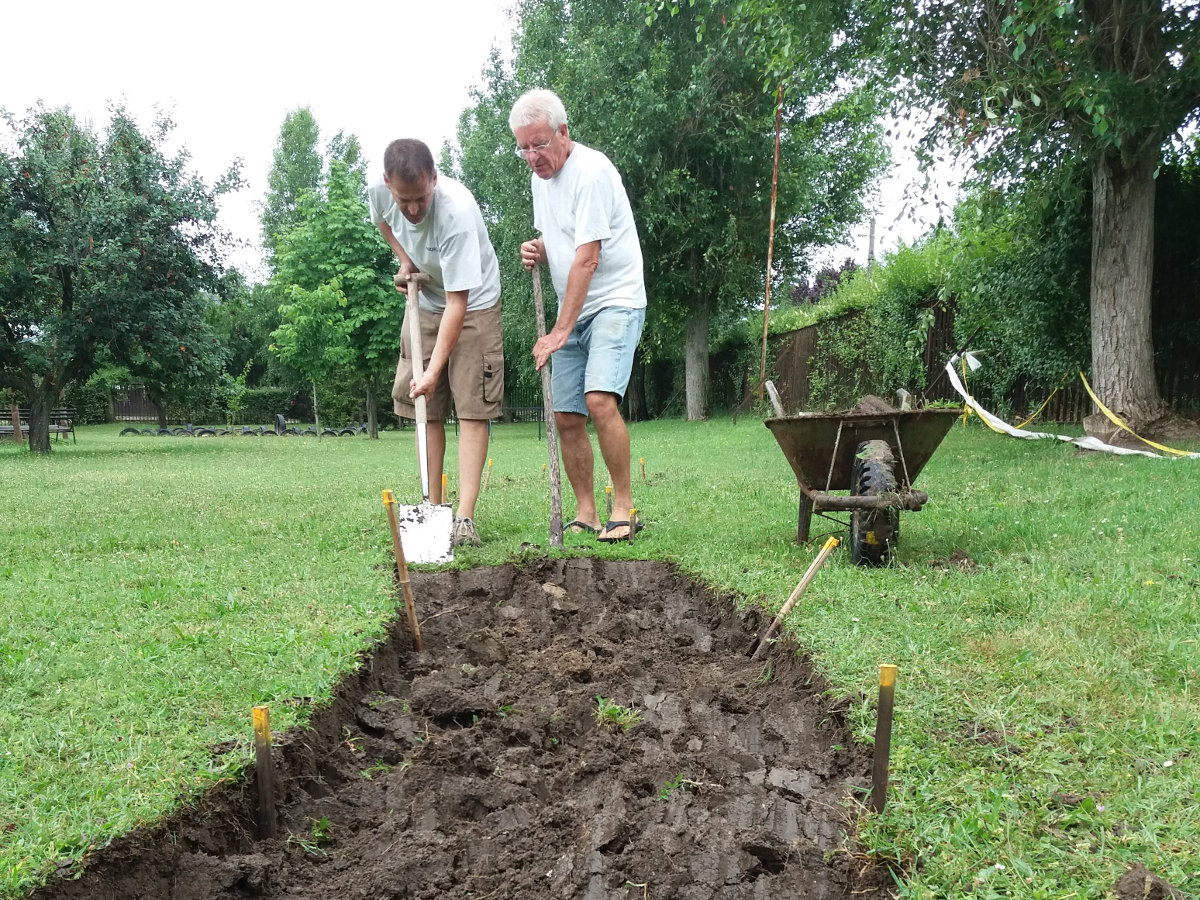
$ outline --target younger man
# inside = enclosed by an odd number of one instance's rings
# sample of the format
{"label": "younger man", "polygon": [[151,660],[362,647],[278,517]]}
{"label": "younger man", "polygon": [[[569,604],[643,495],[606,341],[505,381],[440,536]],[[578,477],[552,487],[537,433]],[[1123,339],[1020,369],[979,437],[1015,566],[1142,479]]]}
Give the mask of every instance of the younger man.
{"label": "younger man", "polygon": [[392,393],[396,415],[415,418],[414,398],[426,396],[428,420],[428,460],[431,502],[442,503],[441,484],[446,441],[444,424],[452,398],[459,423],[459,503],[453,534],[454,546],[481,545],[474,518],[488,442],[488,420],[500,416],[504,390],[499,268],[478,204],[467,188],[452,179],[438,176],[429,147],[417,139],[393,140],[384,153],[384,182],[372,185],[368,192],[372,219],[400,262],[394,283],[403,289],[407,275],[421,271],[431,276],[420,290],[419,304],[424,373],[420,383],[414,381],[407,322],[411,312],[406,308],[401,351]]}

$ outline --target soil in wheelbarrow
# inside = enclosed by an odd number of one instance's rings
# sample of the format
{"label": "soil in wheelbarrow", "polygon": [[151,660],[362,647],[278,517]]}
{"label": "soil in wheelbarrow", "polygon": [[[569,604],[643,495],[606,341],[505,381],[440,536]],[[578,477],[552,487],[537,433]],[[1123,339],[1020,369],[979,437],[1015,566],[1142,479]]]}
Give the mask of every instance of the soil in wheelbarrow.
{"label": "soil in wheelbarrow", "polygon": [[[661,564],[580,559],[413,576],[426,653],[414,654],[402,615],[387,642],[339,688],[334,703],[313,714],[311,727],[275,737],[279,837],[256,839],[254,779],[225,788],[170,822],[123,839],[89,860],[81,879],[58,878],[37,898],[338,898],[578,898],[582,900],[740,898],[884,898],[893,878],[854,849],[849,796],[869,783],[870,754],[851,740],[840,710],[824,699],[822,682],[790,646],[775,645],[766,665],[745,655],[763,622],[725,598],[714,596]],[[598,720],[600,697],[641,714],[627,729]]]}

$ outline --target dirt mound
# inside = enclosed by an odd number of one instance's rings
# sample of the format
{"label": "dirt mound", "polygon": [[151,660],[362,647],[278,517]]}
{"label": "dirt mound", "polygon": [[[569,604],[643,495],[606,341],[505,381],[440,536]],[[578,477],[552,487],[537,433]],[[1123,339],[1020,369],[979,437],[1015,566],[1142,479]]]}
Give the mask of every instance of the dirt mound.
{"label": "dirt mound", "polygon": [[1150,871],[1140,863],[1135,865],[1123,874],[1114,887],[1118,900],[1183,900],[1184,895],[1181,891]]}
{"label": "dirt mound", "polygon": [[868,394],[862,397],[856,406],[847,412],[856,415],[862,414],[879,415],[890,415],[899,411],[887,401],[875,395]]}
{"label": "dirt mound", "polygon": [[[846,845],[846,800],[850,787],[868,785],[870,761],[866,749],[853,745],[840,713],[822,698],[822,684],[788,646],[777,646],[765,666],[745,656],[761,622],[658,564],[571,560],[462,572],[413,574],[426,653],[415,654],[402,623],[306,729],[276,739],[278,839],[256,840],[253,783],[227,788],[171,822],[122,840],[90,859],[80,880],[57,879],[36,898],[343,898],[657,898],[884,898],[892,881],[885,869],[867,867]],[[625,726],[597,715],[610,702],[641,717]]]}

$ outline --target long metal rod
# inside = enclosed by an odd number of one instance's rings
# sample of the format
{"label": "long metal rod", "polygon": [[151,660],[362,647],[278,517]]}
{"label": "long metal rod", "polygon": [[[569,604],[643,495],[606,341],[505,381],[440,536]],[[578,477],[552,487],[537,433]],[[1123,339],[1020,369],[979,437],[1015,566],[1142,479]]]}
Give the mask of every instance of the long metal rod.
{"label": "long metal rod", "polygon": [[775,228],[777,193],[779,167],[783,86],[781,81],[777,90],[776,119],[772,189],[770,209],[765,295],[763,313],[763,326],[760,365],[760,380],[758,394],[758,403],[763,403],[766,378],[765,374],[771,285],[771,273],[773,261],[773,248]]}
{"label": "long metal rod", "polygon": [[[553,548],[560,549],[564,548],[561,485],[557,431],[555,420],[550,367],[549,362],[540,369],[547,436],[548,468],[550,487],[550,541]],[[543,298],[539,265],[532,269],[535,310],[539,340],[546,335]]]}

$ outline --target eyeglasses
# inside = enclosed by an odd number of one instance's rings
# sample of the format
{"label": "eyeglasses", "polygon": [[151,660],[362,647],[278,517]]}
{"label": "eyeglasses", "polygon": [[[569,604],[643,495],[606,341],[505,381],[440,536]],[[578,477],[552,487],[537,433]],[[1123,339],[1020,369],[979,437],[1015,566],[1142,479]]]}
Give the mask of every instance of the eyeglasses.
{"label": "eyeglasses", "polygon": [[524,148],[517,146],[514,150],[515,155],[521,158],[526,158],[531,155],[539,154],[546,150],[553,141],[553,136],[543,143]]}

